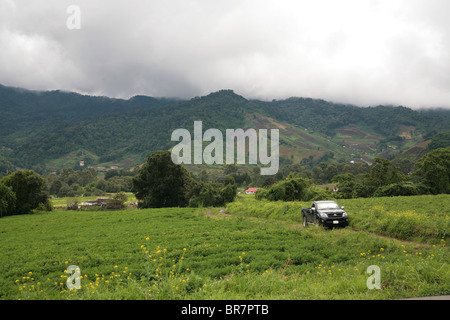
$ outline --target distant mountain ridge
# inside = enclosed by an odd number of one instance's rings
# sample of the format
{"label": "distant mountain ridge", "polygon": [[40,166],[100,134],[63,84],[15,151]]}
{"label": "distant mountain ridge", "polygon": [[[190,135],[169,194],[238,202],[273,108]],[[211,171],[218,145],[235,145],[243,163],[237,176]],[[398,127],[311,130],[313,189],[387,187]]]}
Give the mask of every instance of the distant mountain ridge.
{"label": "distant mountain ridge", "polygon": [[187,100],[138,96],[128,99],[88,96],[70,92],[56,91],[39,92],[7,87],[0,85],[0,159],[16,167],[33,169],[39,172],[55,171],[67,166],[76,168],[82,160],[86,166],[114,166],[130,168],[141,163],[154,151],[171,149],[176,143],[171,141],[171,133],[178,128],[186,128],[192,132],[194,120],[203,120],[203,128],[231,129],[242,128],[280,128],[280,153],[283,163],[295,163],[306,159],[310,161],[370,161],[377,156],[389,157],[398,154],[430,139],[440,133],[450,130],[450,110],[417,111],[404,107],[379,106],[366,108],[329,102],[320,99],[298,98],[271,101],[249,100],[229,90],[223,90]]}

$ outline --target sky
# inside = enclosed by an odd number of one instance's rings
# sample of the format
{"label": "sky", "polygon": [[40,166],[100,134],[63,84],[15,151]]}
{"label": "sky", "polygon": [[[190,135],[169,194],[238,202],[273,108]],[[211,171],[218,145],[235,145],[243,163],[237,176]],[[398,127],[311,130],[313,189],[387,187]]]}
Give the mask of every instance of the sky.
{"label": "sky", "polygon": [[229,0],[134,0],[122,1],[100,0],[0,0],[0,84],[34,90],[60,90],[128,99],[137,94],[158,97],[192,98],[223,89],[231,89],[248,99],[272,100],[293,97],[307,97],[362,106],[389,105],[403,105],[411,108],[450,107],[450,1],[446,0]]}

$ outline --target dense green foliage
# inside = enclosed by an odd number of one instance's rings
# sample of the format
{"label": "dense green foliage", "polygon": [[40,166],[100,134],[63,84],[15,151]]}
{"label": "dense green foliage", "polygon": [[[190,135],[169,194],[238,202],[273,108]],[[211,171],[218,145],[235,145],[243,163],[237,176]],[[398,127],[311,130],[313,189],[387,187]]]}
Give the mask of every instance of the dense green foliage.
{"label": "dense green foliage", "polygon": [[325,199],[330,197],[332,195],[324,190],[319,189],[312,185],[310,181],[303,178],[296,178],[295,176],[291,176],[284,180],[283,180],[273,185],[266,189],[259,189],[256,194],[255,198],[259,200],[266,199],[270,201],[308,201],[312,199],[317,200]]}
{"label": "dense green foliage", "polygon": [[450,147],[442,148],[436,149],[426,155],[417,162],[418,169],[415,173],[421,180],[429,189],[432,193],[436,194],[441,193],[450,193]]}
{"label": "dense green foliage", "polygon": [[427,145],[427,149],[430,150],[432,150],[440,148],[445,148],[450,146],[450,131],[447,131],[440,133],[433,137],[431,142]]}
{"label": "dense green foliage", "polygon": [[74,170],[71,168],[64,168],[59,174],[53,173],[45,177],[48,191],[52,195],[58,197],[73,197],[80,196],[103,195],[106,193],[129,192],[131,191],[132,181],[132,177],[137,174],[137,170],[110,170],[105,173],[104,177],[100,176],[93,167],[80,170]]}
{"label": "dense green foliage", "polygon": [[337,196],[343,198],[373,197],[388,196],[404,196],[426,194],[450,193],[450,148],[439,148],[430,152],[417,161],[416,166],[417,170],[411,175],[405,175],[390,161],[385,159],[377,158],[367,174],[363,174],[355,175],[351,173],[341,174],[334,176],[332,181],[337,185],[338,189]]}
{"label": "dense green foliage", "polygon": [[284,100],[267,102],[257,101],[253,102],[263,108],[264,112],[268,115],[282,121],[325,133],[329,136],[335,135],[335,129],[341,128],[347,125],[357,125],[361,124],[372,129],[382,135],[388,137],[392,137],[396,136],[399,129],[402,125],[411,126],[416,126],[425,132],[439,132],[448,125],[443,124],[436,116],[414,111],[408,108],[401,106],[395,108],[388,106],[380,106],[365,108],[350,105],[336,104],[319,99],[301,98],[291,98]]}
{"label": "dense green foliage", "polygon": [[5,185],[0,181],[0,217],[11,214],[14,211],[16,203],[16,195],[13,190],[9,187]]}
{"label": "dense green foliage", "polygon": [[[292,166],[288,168],[293,169],[287,177],[278,181],[273,179],[271,183],[258,191],[255,199],[266,199],[272,201],[300,201],[319,200],[327,198],[360,198],[394,196],[408,196],[426,194],[450,193],[450,148],[439,148],[430,152],[417,161],[415,174],[405,174],[393,162],[386,159],[376,158],[372,166],[348,165],[337,167],[333,165],[321,164],[310,171],[301,166]],[[313,183],[325,182],[322,177],[324,172],[332,172],[327,179],[331,179],[332,185],[336,186],[333,190],[317,188]],[[321,172],[320,176],[314,173]],[[354,169],[352,171],[346,169]]]}
{"label": "dense green foliage", "polygon": [[225,185],[218,183],[207,183],[201,182],[195,187],[189,200],[189,207],[217,207],[226,205],[226,203],[232,202],[236,196],[237,188],[234,183]]}
{"label": "dense green foliage", "polygon": [[15,171],[15,169],[14,165],[2,157],[0,155],[0,178],[1,178],[11,172]]}
{"label": "dense green foliage", "polygon": [[26,214],[31,213],[34,209],[47,210],[51,210],[52,208],[46,188],[44,179],[34,172],[29,170],[15,172],[5,177],[0,180],[0,187],[2,195],[0,199],[1,203],[0,209],[3,215]]}

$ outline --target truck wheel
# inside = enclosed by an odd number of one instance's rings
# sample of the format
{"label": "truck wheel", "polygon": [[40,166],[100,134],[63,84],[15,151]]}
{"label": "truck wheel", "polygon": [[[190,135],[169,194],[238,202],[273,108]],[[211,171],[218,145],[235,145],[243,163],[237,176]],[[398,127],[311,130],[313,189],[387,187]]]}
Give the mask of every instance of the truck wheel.
{"label": "truck wheel", "polygon": [[306,216],[303,216],[303,227],[306,228],[307,224]]}

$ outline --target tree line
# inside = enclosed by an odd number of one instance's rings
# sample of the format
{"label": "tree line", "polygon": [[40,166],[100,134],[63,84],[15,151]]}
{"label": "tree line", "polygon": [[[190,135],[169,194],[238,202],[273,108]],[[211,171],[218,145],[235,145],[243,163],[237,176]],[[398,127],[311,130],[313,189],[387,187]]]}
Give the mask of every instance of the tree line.
{"label": "tree line", "polygon": [[[237,193],[238,184],[244,185],[262,182],[263,187],[256,194],[257,199],[292,201],[304,201],[331,198],[351,198],[450,193],[450,147],[436,149],[428,153],[416,162],[413,171],[406,174],[390,160],[379,158],[368,168],[363,164],[357,166],[344,164],[341,169],[353,172],[339,172],[338,167],[333,168],[331,164],[317,166],[323,170],[309,170],[304,166],[298,165],[287,168],[295,169],[286,176],[282,171],[269,178],[258,175],[259,170],[253,170],[249,173],[241,174],[236,166],[227,166],[223,176],[211,181],[203,170],[197,175],[192,174],[184,166],[173,164],[170,151],[160,151],[153,153],[139,169],[131,170],[112,170],[107,172],[104,178],[98,179],[95,169],[76,170],[64,169],[58,174],[53,174],[43,177],[30,170],[20,170],[4,176],[0,181],[0,216],[31,213],[37,210],[52,210],[50,195],[62,196],[97,195],[112,193],[134,192],[141,208],[166,207],[198,207],[221,206],[233,201]],[[336,190],[320,188],[313,182],[316,176],[320,178],[324,173],[336,186]]]}
{"label": "tree line", "polygon": [[75,170],[71,168],[64,168],[59,174],[53,173],[45,177],[47,188],[49,194],[58,197],[68,197],[91,196],[96,195],[100,196],[108,193],[131,192],[132,182],[132,177],[138,172],[134,170],[116,169],[110,170],[105,173],[104,178],[99,178],[95,169],[91,168],[87,168],[82,170]]}
{"label": "tree line", "polygon": [[[87,150],[97,157],[85,160],[90,164],[117,161],[133,156],[137,162],[144,162],[150,152],[172,148],[170,133],[177,128],[191,129],[193,121],[202,119],[205,127],[223,130],[230,128],[244,128],[259,123],[254,121],[257,114],[292,125],[313,130],[331,137],[336,134],[336,129],[354,126],[369,130],[386,137],[386,141],[398,138],[400,126],[413,126],[416,133],[428,138],[450,129],[448,118],[450,112],[420,112],[402,107],[384,107],[360,108],[355,106],[336,104],[321,100],[305,98],[294,98],[270,101],[247,100],[230,90],[224,90],[188,100],[157,99],[149,97],[135,97],[128,100],[94,97],[57,91],[37,93],[0,86],[0,102],[2,113],[0,120],[0,155],[16,167],[28,168],[43,174],[51,173],[50,163],[77,150]],[[6,165],[0,158],[0,175],[7,170]]]}
{"label": "tree line", "polygon": [[320,190],[313,184],[311,179],[306,178],[300,174],[291,174],[284,180],[276,183],[269,187],[259,190],[256,195],[256,199],[266,199],[274,201],[280,200],[285,201],[300,201],[319,200],[329,198],[358,198],[392,196],[408,196],[424,194],[433,194],[450,193],[450,147],[436,149],[428,153],[416,162],[414,172],[404,173],[390,160],[377,157],[367,173],[343,173],[334,175],[331,180],[336,186],[335,190]]}
{"label": "tree line", "polygon": [[369,173],[361,175],[346,174],[334,176],[333,181],[337,183],[339,195],[344,198],[370,197],[393,196],[405,196],[425,194],[433,194],[450,193],[450,147],[446,148],[438,148],[426,154],[415,163],[415,170],[406,174],[402,173],[391,161],[385,159],[377,158],[371,168]]}

